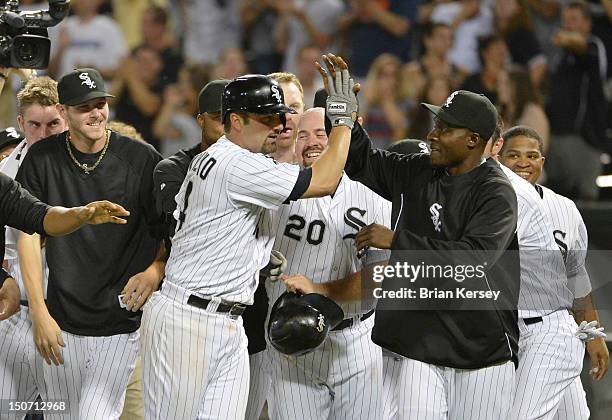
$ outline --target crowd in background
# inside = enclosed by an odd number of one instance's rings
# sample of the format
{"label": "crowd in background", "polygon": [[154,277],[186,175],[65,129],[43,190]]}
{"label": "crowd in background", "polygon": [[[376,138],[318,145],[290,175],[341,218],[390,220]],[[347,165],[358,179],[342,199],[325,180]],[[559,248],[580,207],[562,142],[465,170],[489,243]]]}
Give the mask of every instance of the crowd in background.
{"label": "crowd in background", "polygon": [[[77,67],[94,67],[102,73],[116,98],[111,102],[113,118],[132,125],[165,156],[198,142],[200,137],[197,121],[197,93],[210,79],[230,79],[246,73],[269,73],[281,70],[295,73],[303,86],[306,107],[312,106],[314,94],[322,85],[313,63],[326,50],[347,57],[351,71],[363,85],[360,108],[366,127],[377,147],[385,148],[404,137],[424,139],[432,126],[431,114],[418,105],[421,101],[441,105],[453,90],[462,89],[483,93],[497,105],[507,127],[523,123],[536,129],[542,135],[549,160],[546,169],[552,187],[574,198],[593,199],[598,197],[594,179],[600,172],[601,162],[612,149],[610,132],[612,89],[612,71],[607,63],[612,50],[612,0],[577,2],[565,0],[76,0],[71,0],[71,15],[48,32],[53,45],[47,74],[56,79]],[[14,91],[20,89],[22,81],[14,76],[13,91],[6,88],[0,101],[0,127],[15,125],[16,108]],[[46,2],[20,0],[22,9],[47,9]]]}

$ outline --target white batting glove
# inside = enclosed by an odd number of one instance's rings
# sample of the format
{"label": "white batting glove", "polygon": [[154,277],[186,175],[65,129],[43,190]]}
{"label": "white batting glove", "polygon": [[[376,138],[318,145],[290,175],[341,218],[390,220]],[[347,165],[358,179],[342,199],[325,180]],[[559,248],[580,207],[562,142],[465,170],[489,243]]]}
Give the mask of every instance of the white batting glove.
{"label": "white batting glove", "polygon": [[603,332],[604,328],[602,327],[598,327],[598,321],[594,320],[587,323],[587,321],[582,321],[577,330],[575,336],[584,342],[587,342],[599,338],[606,338],[606,334]]}
{"label": "white batting glove", "polygon": [[269,268],[268,273],[268,278],[272,281],[278,281],[285,271],[287,267],[287,260],[280,251],[272,250],[271,252],[269,264],[268,264],[267,268]]}

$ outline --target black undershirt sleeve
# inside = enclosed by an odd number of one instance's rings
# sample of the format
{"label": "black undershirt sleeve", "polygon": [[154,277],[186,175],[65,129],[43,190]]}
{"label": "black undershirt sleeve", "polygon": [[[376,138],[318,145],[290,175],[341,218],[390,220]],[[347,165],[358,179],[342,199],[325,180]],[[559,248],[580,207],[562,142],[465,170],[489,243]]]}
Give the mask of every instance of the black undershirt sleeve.
{"label": "black undershirt sleeve", "polygon": [[289,196],[285,202],[287,204],[292,201],[299,199],[309,188],[312,177],[312,168],[305,168],[300,171],[294,187]]}

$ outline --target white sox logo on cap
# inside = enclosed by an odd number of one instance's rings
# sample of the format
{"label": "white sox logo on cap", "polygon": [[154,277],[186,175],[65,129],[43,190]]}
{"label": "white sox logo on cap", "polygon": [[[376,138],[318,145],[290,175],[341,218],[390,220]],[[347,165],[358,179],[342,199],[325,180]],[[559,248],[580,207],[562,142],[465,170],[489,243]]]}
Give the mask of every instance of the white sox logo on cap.
{"label": "white sox logo on cap", "polygon": [[278,86],[274,85],[271,86],[272,95],[275,99],[276,98],[279,103],[282,102],[281,96]]}
{"label": "white sox logo on cap", "polygon": [[454,98],[459,92],[457,91],[455,91],[448,97],[446,101],[443,105],[443,107],[448,107],[451,105]]}
{"label": "white sox logo on cap", "polygon": [[88,73],[84,72],[82,73],[80,73],[78,77],[82,80],[82,83],[80,83],[86,85],[91,89],[97,88],[95,83],[90,77]]}
{"label": "white sox logo on cap", "polygon": [[8,127],[6,130],[7,136],[14,138],[19,138],[20,136],[19,134],[14,127]]}

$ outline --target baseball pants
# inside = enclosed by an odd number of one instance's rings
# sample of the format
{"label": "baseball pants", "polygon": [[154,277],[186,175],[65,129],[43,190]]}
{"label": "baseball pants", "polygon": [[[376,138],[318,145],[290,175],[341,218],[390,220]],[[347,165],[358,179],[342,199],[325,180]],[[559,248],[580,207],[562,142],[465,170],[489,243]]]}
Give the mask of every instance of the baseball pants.
{"label": "baseball pants", "polygon": [[575,335],[577,328],[576,322],[567,310],[560,310],[542,317],[542,321],[527,326],[523,320],[519,319],[520,338],[519,343],[519,367],[517,371],[516,390],[516,398],[512,408],[511,419],[553,419],[568,391],[568,400],[564,405],[565,413],[569,409],[573,411],[571,404],[576,399],[585,401],[576,405],[578,416],[571,414],[570,418],[579,420],[588,417],[588,408],[584,417],[586,402],[581,383],[574,383],[581,373],[585,346]]}
{"label": "baseball pants", "polygon": [[270,349],[272,381],[269,409],[270,419],[288,420],[309,418],[325,420],[382,419],[382,350],[370,340],[374,317],[370,317],[362,322],[357,322],[351,327],[337,331],[331,331],[328,338],[320,348],[311,353],[297,357],[287,356]]}
{"label": "baseball pants", "polygon": [[25,402],[26,401],[35,401],[38,394],[44,395],[44,379],[42,373],[43,358],[37,357],[37,351],[31,333],[32,325],[28,315],[28,307],[21,306],[20,311],[6,320],[0,322],[0,373],[0,394],[2,401],[0,405],[0,420],[22,418],[25,413],[9,413],[9,407],[5,407],[9,400]]}
{"label": "baseball pants", "polygon": [[271,384],[270,363],[269,353],[271,350],[269,347],[262,351],[249,356],[250,383],[249,388],[249,393],[246,411],[245,420],[258,420],[261,415],[264,405],[270,393]]}
{"label": "baseball pants", "polygon": [[109,336],[92,337],[76,335],[61,331],[66,346],[61,349],[65,364],[59,366],[49,365],[42,361],[45,384],[47,395],[42,395],[44,401],[67,401],[68,409],[60,413],[45,413],[45,419],[118,419],[122,412],[127,384],[134,368],[139,346],[139,332]]}
{"label": "baseball pants", "polygon": [[396,395],[398,403],[398,419],[421,420],[494,420],[506,419],[512,403],[514,394],[515,366],[509,361],[502,364],[479,369],[460,369],[438,366],[407,358],[403,358],[400,363],[395,363],[395,369],[399,369],[398,380]]}
{"label": "baseball pants", "polygon": [[194,307],[186,303],[191,292],[166,282],[160,292],[154,293],[144,310],[142,323],[143,341],[142,359],[145,418],[153,420],[178,419],[243,419],[245,414],[249,385],[249,371],[247,341],[240,317],[233,319],[226,315]]}

